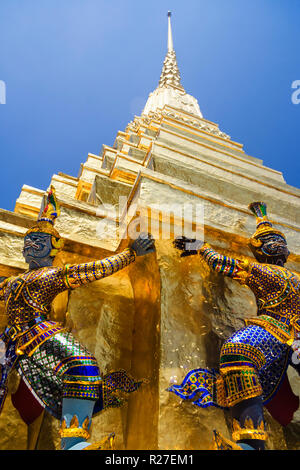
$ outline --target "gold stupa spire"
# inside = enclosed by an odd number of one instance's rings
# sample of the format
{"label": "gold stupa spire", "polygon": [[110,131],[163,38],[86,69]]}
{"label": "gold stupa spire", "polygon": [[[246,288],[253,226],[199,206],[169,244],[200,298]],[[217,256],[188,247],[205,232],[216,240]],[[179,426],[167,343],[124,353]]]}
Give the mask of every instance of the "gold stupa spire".
{"label": "gold stupa spire", "polygon": [[152,112],[161,112],[166,105],[189,113],[201,118],[203,117],[198,104],[197,99],[187,93],[181,84],[180,75],[173,43],[171,20],[171,13],[169,10],[168,15],[168,32],[167,53],[164,62],[158,86],[149,96],[145,106],[142,112],[142,114],[146,115]]}
{"label": "gold stupa spire", "polygon": [[167,53],[164,61],[162,70],[159,82],[159,87],[166,87],[173,86],[184,90],[181,84],[180,79],[180,74],[177,62],[176,55],[173,45],[172,29],[171,24],[171,13],[169,10],[168,15],[168,44]]}
{"label": "gold stupa spire", "polygon": [[168,11],[168,51],[172,51],[174,50],[173,45],[172,33],[171,22],[171,13],[172,12]]}

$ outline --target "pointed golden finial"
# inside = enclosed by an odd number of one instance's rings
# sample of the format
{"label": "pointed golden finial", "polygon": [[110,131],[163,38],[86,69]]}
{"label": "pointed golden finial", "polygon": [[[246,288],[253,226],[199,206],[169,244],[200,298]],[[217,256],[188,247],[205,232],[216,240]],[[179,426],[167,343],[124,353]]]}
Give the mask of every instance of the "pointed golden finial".
{"label": "pointed golden finial", "polygon": [[177,62],[175,51],[173,45],[173,41],[171,23],[171,13],[172,12],[168,11],[168,40],[167,53],[164,61],[162,70],[159,82],[159,87],[166,88],[171,87],[175,87],[180,89],[184,91],[180,81],[180,74]]}
{"label": "pointed golden finial", "polygon": [[168,44],[168,52],[172,51],[174,50],[173,45],[172,31],[171,24],[171,11],[168,11]]}
{"label": "pointed golden finial", "polygon": [[165,57],[159,81],[158,87],[150,94],[142,113],[146,115],[153,112],[161,112],[166,105],[180,109],[201,118],[203,117],[196,99],[190,95],[186,93],[181,83],[180,73],[178,68],[176,56],[173,44],[172,28],[171,23],[171,11],[168,11],[167,15],[168,19],[168,30],[167,53]]}

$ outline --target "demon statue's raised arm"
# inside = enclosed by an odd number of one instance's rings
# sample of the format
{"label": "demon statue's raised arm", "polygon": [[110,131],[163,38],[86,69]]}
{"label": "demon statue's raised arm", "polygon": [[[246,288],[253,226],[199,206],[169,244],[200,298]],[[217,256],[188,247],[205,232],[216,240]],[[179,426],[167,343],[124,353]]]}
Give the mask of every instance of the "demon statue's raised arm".
{"label": "demon statue's raised arm", "polygon": [[[267,438],[263,414],[264,404],[281,424],[288,424],[299,405],[299,400],[291,391],[286,376],[286,372],[293,352],[291,345],[300,332],[300,283],[298,277],[284,267],[289,254],[285,236],[273,227],[267,216],[265,203],[255,202],[248,206],[257,218],[257,229],[248,242],[257,262],[242,261],[219,254],[206,244],[202,245],[193,240],[182,238],[175,240],[175,247],[182,252],[181,257],[199,253],[212,269],[249,287],[255,295],[258,311],[258,317],[246,320],[246,326],[236,332],[224,342],[221,350],[219,371],[204,369],[195,369],[187,374],[181,385],[172,385],[169,390],[183,398],[191,400],[200,407],[217,406],[230,409],[233,423],[233,442],[228,441],[215,430],[215,443],[219,449],[263,449]],[[192,244],[196,245],[196,249],[191,249]]]}
{"label": "demon statue's raised arm", "polygon": [[30,269],[16,277],[5,279],[0,286],[0,299],[5,301],[8,325],[2,337],[6,347],[5,361],[1,366],[0,394],[2,407],[7,391],[7,377],[13,366],[17,369],[27,387],[40,405],[61,421],[60,435],[63,449],[88,449],[90,445],[86,442],[88,438],[92,417],[96,413],[110,406],[119,406],[121,402],[118,392],[128,393],[137,390],[141,383],[134,380],[123,370],[114,372],[102,378],[96,360],[83,345],[79,343],[71,333],[66,331],[61,325],[48,319],[52,302],[56,295],[68,289],[73,289],[113,274],[134,262],[136,257],[154,251],[154,243],[150,236],[140,237],[121,253],[102,260],[88,263],[58,267],[53,267],[53,259],[62,246],[62,240],[53,223],[60,212],[53,187],[48,194],[46,207],[37,222],[25,235],[23,254]]}

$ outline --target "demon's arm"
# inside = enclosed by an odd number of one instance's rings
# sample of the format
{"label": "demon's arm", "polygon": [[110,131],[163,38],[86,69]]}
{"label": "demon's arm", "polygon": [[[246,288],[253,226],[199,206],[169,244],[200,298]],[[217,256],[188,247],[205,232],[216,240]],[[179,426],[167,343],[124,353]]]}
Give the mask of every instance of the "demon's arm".
{"label": "demon's arm", "polygon": [[215,251],[208,245],[200,241],[183,237],[179,237],[174,241],[174,245],[181,253],[180,257],[182,257],[200,254],[206,262],[214,271],[237,280],[242,284],[246,283],[249,275],[247,261],[243,261],[223,255]]}
{"label": "demon's arm", "polygon": [[142,256],[154,252],[155,250],[154,240],[151,235],[142,233],[131,245],[122,252],[104,259],[88,263],[71,265],[64,266],[63,274],[65,283],[68,288],[75,288],[80,286],[111,275],[124,268],[135,261],[136,256]]}
{"label": "demon's arm", "polygon": [[136,252],[131,248],[126,248],[123,252],[98,261],[80,264],[66,265],[63,274],[65,283],[68,288],[75,288],[111,275],[124,268],[136,260]]}
{"label": "demon's arm", "polygon": [[247,262],[220,254],[207,245],[205,243],[199,250],[198,252],[210,267],[215,271],[224,275],[232,278],[244,284],[246,281],[249,275]]}

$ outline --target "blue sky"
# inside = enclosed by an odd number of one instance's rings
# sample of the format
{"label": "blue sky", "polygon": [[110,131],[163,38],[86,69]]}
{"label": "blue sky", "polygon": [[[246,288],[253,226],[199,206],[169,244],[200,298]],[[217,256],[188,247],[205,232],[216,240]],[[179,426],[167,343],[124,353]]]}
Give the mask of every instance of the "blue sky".
{"label": "blue sky", "polygon": [[0,4],[0,79],[6,83],[6,105],[0,104],[0,152],[2,168],[0,175],[0,207],[12,211],[23,183],[46,190],[53,174],[61,171],[76,177],[81,163],[86,160],[88,152],[99,154],[102,144],[112,145],[118,130],[123,130],[134,115],[140,113],[149,93],[157,86],[166,50],[167,38],[167,11],[172,10],[173,38],[183,85],[188,92],[197,98],[204,117],[219,124],[221,130],[227,133],[236,141],[243,143],[247,154],[263,159],[265,165],[282,171],[287,184],[298,187],[300,140],[299,136],[300,106],[292,103],[292,82],[300,79],[299,53],[300,35],[300,2],[296,0],[185,0],[39,0],[2,0]]}

